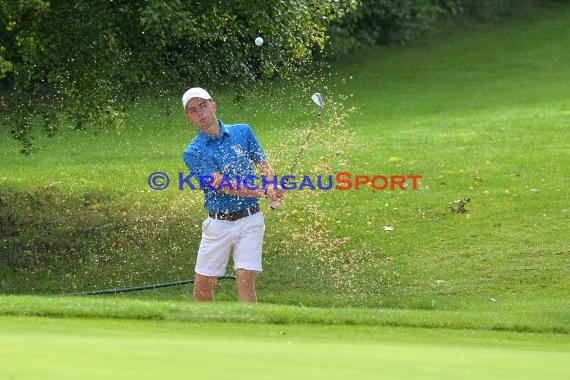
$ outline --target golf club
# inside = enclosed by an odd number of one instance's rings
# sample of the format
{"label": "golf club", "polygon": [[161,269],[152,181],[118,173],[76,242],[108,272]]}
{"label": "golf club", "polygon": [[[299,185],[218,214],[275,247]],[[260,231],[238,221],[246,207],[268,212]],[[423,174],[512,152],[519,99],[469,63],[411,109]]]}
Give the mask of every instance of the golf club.
{"label": "golf club", "polygon": [[[313,127],[307,134],[303,143],[292,165],[287,173],[290,174],[296,169],[296,167],[300,161],[300,158],[306,149],[309,141],[311,137],[315,130]],[[319,107],[318,120],[319,125],[324,107],[324,100],[322,94],[317,92],[311,96],[312,101]]]}
{"label": "golf club", "polygon": [[[288,175],[293,173],[297,166],[303,153],[306,149],[309,141],[316,128],[311,128],[307,134],[299,150],[293,163],[287,172]],[[324,99],[321,93],[317,92],[311,96],[311,100],[319,107],[318,118],[318,125],[320,125],[321,117],[323,112],[324,106]],[[271,210],[282,207],[282,201],[274,201],[270,203]]]}

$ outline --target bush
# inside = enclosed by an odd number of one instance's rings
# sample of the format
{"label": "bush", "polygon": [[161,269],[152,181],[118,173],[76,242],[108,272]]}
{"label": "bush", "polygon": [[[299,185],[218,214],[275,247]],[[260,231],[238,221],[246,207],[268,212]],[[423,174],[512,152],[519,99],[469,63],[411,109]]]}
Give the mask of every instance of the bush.
{"label": "bush", "polygon": [[506,16],[531,9],[535,6],[563,3],[568,3],[568,0],[362,0],[357,8],[350,11],[343,17],[338,19],[329,26],[329,32],[331,38],[327,47],[327,54],[334,57],[345,54],[355,48],[369,47],[375,45],[386,45],[392,43],[406,44],[437,25],[437,21],[442,18],[450,18],[458,20],[466,18],[481,22],[495,21]]}
{"label": "bush", "polygon": [[444,9],[441,5],[428,0],[363,0],[360,6],[330,26],[329,31],[332,37],[329,47],[329,53],[334,56],[344,54],[354,48],[394,43],[406,44],[428,29]]}

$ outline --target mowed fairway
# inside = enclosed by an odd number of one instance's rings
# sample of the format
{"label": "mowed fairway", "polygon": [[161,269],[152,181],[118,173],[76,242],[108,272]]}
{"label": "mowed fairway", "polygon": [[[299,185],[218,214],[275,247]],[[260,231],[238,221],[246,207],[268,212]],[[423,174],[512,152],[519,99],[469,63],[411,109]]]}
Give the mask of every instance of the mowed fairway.
{"label": "mowed fairway", "polygon": [[121,320],[95,319],[73,319],[0,317],[0,379],[164,379],[204,377],[211,379],[419,379],[566,379],[570,377],[570,338],[566,335],[525,334],[506,332],[359,326],[283,325]]}

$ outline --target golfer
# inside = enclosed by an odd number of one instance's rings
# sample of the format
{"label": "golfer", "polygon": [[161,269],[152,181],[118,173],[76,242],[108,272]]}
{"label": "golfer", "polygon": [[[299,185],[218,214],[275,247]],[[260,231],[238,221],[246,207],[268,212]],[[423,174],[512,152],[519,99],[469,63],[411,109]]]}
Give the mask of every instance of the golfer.
{"label": "golfer", "polygon": [[[202,222],[202,236],[195,265],[194,301],[213,301],[213,292],[217,277],[224,274],[232,250],[238,298],[240,302],[256,302],[255,275],[262,271],[262,248],[265,226],[263,214],[260,210],[259,199],[264,198],[277,202],[283,199],[284,193],[283,188],[272,184],[274,172],[269,164],[263,151],[251,129],[247,124],[226,125],[216,117],[216,104],[207,91],[201,88],[191,88],[182,96],[182,102],[186,115],[186,119],[197,127],[197,135],[183,153],[183,159],[190,172],[195,174],[196,178],[206,178],[212,181],[204,181],[204,206],[208,212],[208,217]],[[246,177],[254,175],[254,167],[267,179],[269,186],[244,186],[241,180]]]}

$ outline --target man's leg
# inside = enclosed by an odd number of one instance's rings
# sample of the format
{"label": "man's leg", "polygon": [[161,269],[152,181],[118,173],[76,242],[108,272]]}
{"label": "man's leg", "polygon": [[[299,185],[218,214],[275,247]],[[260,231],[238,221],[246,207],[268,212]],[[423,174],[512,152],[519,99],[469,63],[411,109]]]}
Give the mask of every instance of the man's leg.
{"label": "man's leg", "polygon": [[265,227],[263,213],[260,212],[237,221],[241,224],[240,228],[241,236],[239,240],[234,247],[234,267],[236,275],[236,284],[238,296],[238,300],[242,302],[257,302],[255,280],[256,274],[262,272],[262,250],[264,233]]}
{"label": "man's leg", "polygon": [[195,273],[194,291],[193,298],[196,301],[213,301],[213,291],[216,283],[217,277],[213,276],[206,276]]}
{"label": "man's leg", "polygon": [[256,303],[255,278],[256,272],[254,271],[243,269],[235,269],[236,277],[236,284],[238,296],[238,300],[242,302],[249,302]]}

